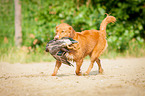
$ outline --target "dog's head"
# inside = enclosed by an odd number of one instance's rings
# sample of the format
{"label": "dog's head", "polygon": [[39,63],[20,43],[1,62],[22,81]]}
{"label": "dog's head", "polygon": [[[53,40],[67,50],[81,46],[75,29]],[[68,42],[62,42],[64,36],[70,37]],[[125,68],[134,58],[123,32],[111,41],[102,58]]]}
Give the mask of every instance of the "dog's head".
{"label": "dog's head", "polygon": [[73,28],[71,28],[73,27],[65,23],[63,23],[57,26],[56,27],[56,34],[54,38],[55,39],[61,39],[63,37],[68,37],[73,38],[75,36],[75,32]]}

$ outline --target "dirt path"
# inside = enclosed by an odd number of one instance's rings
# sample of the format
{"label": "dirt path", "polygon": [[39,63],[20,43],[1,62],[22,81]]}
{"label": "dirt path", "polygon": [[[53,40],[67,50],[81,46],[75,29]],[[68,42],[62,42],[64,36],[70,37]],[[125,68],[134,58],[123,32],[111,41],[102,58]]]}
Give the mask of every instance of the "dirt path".
{"label": "dirt path", "polygon": [[[102,65],[104,70],[104,74],[102,75],[98,74],[97,68],[97,64],[95,64],[95,65],[91,72],[89,76],[76,76],[75,73],[75,67],[70,67],[66,65],[62,65],[62,66],[59,71],[57,76],[52,77],[51,74],[53,72],[54,66],[54,62],[48,63],[44,63],[22,64],[16,64],[0,63],[0,96],[145,96],[145,58],[132,58],[130,59],[102,59]],[[86,71],[89,65],[89,61],[84,61],[84,63],[82,67],[82,72]]]}

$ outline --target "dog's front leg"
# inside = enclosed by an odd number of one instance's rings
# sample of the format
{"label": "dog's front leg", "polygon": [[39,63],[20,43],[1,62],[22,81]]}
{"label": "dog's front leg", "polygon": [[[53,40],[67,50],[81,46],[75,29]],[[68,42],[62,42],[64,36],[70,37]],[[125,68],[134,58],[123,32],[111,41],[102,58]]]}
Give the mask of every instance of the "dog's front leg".
{"label": "dog's front leg", "polygon": [[83,59],[76,61],[76,75],[81,76],[82,74],[80,70],[81,67],[83,62]]}
{"label": "dog's front leg", "polygon": [[61,62],[57,60],[56,63],[53,74],[52,75],[52,76],[56,76],[57,73],[59,68],[60,68],[60,67],[62,63]]}

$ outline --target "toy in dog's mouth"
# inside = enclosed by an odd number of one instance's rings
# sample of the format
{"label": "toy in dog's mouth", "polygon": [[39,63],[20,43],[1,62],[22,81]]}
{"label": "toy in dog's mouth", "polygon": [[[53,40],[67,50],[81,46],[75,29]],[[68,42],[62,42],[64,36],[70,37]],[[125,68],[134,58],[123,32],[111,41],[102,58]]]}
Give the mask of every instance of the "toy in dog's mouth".
{"label": "toy in dog's mouth", "polygon": [[58,40],[54,39],[48,42],[46,48],[46,52],[49,52],[56,60],[61,61],[61,62],[70,66],[74,66],[67,60],[70,58],[66,58],[69,56],[67,55],[66,57],[66,53],[69,54],[69,47],[70,49],[69,45],[70,46],[73,44],[78,43],[78,41],[71,39],[73,38],[66,37],[64,37]]}

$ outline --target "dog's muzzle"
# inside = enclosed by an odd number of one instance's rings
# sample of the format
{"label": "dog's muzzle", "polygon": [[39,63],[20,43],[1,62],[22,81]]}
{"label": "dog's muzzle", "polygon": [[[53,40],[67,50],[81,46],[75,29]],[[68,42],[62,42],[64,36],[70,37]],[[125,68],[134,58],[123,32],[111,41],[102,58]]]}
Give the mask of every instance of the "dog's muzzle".
{"label": "dog's muzzle", "polygon": [[49,50],[47,46],[46,47],[45,51],[48,52],[49,52]]}
{"label": "dog's muzzle", "polygon": [[57,35],[53,38],[56,40],[59,39],[59,35]]}

